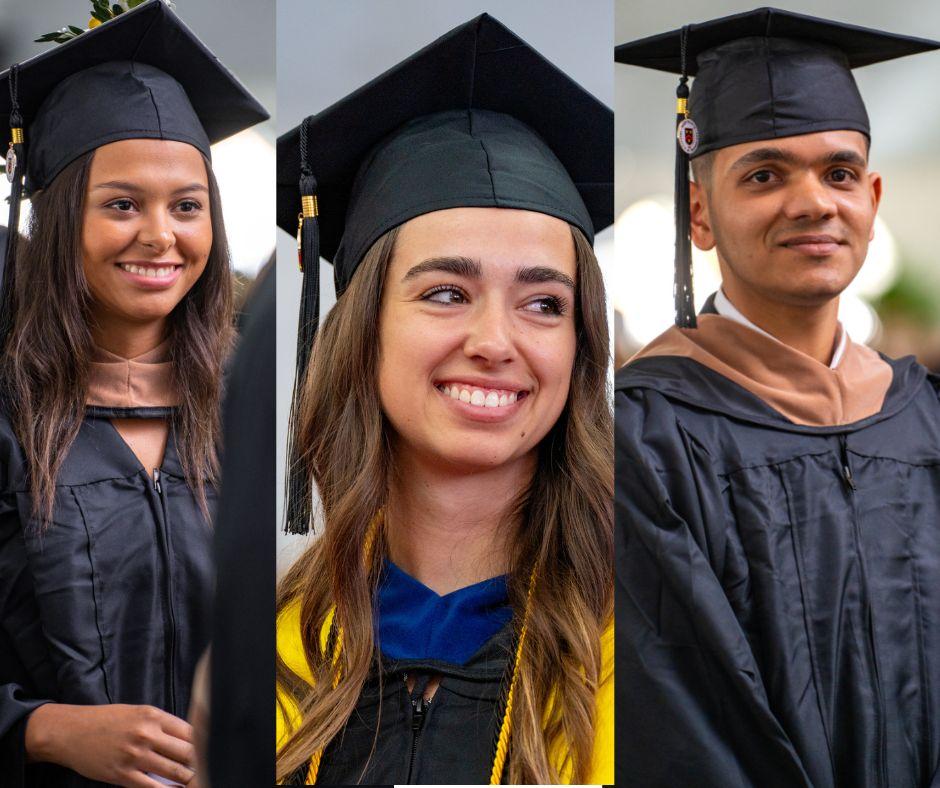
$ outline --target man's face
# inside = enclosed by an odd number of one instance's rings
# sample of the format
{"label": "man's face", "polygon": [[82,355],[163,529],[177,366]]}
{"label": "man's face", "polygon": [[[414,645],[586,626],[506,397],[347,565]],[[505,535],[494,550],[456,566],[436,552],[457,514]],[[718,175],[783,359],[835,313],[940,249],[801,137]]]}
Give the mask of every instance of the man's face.
{"label": "man's face", "polygon": [[692,184],[692,241],[703,250],[717,248],[725,290],[734,302],[735,295],[793,306],[817,306],[836,298],[856,276],[866,256],[881,192],[881,178],[867,168],[867,139],[855,131],[828,131],[785,138],[740,144],[715,151],[708,176],[703,184]]}

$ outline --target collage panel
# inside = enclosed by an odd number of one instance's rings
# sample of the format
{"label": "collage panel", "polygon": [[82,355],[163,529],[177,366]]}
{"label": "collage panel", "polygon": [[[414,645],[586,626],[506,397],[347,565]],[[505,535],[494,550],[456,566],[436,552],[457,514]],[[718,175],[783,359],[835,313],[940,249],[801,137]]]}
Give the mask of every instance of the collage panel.
{"label": "collage panel", "polygon": [[[244,755],[237,779],[256,785],[271,784],[273,722],[251,731],[251,708],[273,694],[273,490],[274,371],[245,378],[247,346],[273,359],[273,297],[274,123],[273,4],[235,1],[231,19],[219,19],[218,5],[204,1],[55,2],[0,5],[0,114],[10,133],[0,191],[5,201],[0,300],[0,784],[7,786],[207,786],[210,748],[216,784],[226,784],[234,732]],[[238,531],[257,560],[216,570],[216,552],[231,551]],[[243,634],[233,639],[233,616],[254,627],[260,652],[244,648]],[[259,322],[258,297],[270,287],[270,329]],[[211,747],[208,699],[212,682],[217,686]],[[251,489],[248,506],[222,490]],[[247,681],[237,670],[249,667],[261,681]],[[216,605],[215,589],[234,591]],[[244,50],[237,42],[251,37],[257,46]]]}
{"label": "collage panel", "polygon": [[289,459],[286,530],[278,549],[278,779],[293,784],[403,783],[610,782],[613,778],[611,426],[609,317],[604,292],[612,250],[612,7],[600,1],[576,9],[560,3],[359,3],[318,7],[314,26],[308,3],[278,3],[279,137],[278,150],[279,291],[279,437]]}
{"label": "collage panel", "polygon": [[615,553],[617,658],[617,784],[636,786],[719,785],[842,786],[935,785],[939,775],[940,645],[934,625],[940,584],[940,425],[938,313],[940,289],[931,228],[940,159],[927,129],[936,110],[913,100],[939,73],[940,15],[869,3],[800,3],[799,7],[756,9],[740,2],[648,6],[616,4],[617,282],[610,292],[617,314]]}

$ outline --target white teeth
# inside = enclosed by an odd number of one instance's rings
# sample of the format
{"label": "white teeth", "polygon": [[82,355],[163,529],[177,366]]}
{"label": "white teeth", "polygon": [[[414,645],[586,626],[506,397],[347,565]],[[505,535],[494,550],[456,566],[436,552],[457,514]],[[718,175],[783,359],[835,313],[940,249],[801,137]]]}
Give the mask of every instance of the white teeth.
{"label": "white teeth", "polygon": [[121,264],[121,268],[129,273],[150,278],[166,278],[172,275],[174,269],[172,266],[166,267],[157,267],[157,268],[133,265],[134,264]]}
{"label": "white teeth", "polygon": [[478,407],[490,408],[505,407],[513,404],[519,399],[519,395],[516,391],[510,393],[495,391],[486,392],[479,389],[463,388],[456,384],[440,384],[439,388],[444,395],[456,400]]}

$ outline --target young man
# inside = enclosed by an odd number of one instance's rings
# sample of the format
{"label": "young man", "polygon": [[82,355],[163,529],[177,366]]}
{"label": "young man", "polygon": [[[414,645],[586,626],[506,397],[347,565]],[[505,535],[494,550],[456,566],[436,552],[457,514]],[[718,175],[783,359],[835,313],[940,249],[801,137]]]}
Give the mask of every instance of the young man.
{"label": "young man", "polygon": [[[697,77],[688,104],[679,103],[679,156],[691,155],[696,182],[688,190],[678,177],[677,305],[681,323],[660,336],[618,373],[616,386],[617,784],[643,786],[940,786],[940,383],[912,359],[890,360],[851,340],[836,321],[839,296],[864,263],[883,184],[867,165],[871,132],[850,68],[940,46],[764,8],[618,47],[617,60]],[[697,318],[689,312],[688,237],[702,249],[717,248],[724,283]]]}

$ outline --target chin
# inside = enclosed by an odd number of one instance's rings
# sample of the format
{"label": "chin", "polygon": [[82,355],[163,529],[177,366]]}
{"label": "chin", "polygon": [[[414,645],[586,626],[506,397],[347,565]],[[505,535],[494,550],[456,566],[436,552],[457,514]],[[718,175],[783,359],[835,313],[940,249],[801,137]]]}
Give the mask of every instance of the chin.
{"label": "chin", "polygon": [[488,446],[483,442],[472,443],[466,440],[460,450],[455,450],[454,446],[440,447],[437,451],[431,450],[428,454],[430,461],[437,465],[468,473],[487,471],[496,469],[518,460],[520,456],[519,452],[503,446]]}

